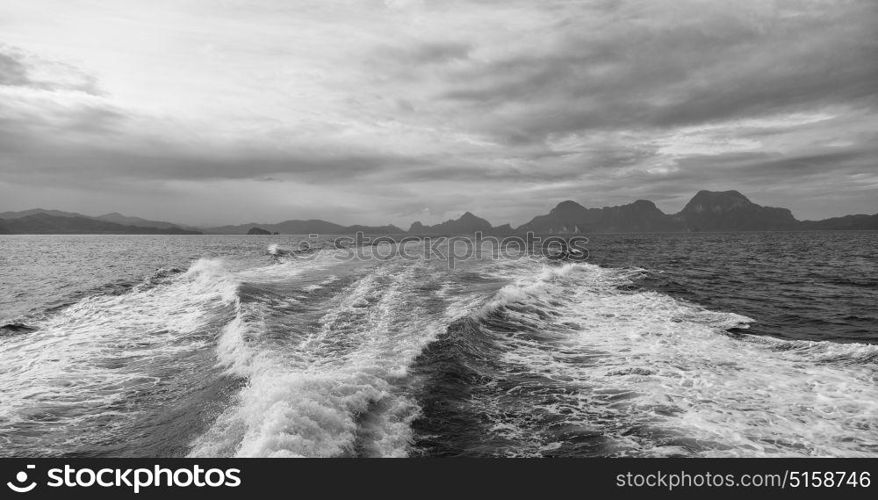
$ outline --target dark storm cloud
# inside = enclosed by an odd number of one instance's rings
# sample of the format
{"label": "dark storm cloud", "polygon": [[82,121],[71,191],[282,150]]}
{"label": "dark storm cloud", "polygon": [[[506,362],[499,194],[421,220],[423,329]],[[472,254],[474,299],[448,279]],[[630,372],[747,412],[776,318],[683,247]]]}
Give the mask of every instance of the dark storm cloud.
{"label": "dark storm cloud", "polygon": [[481,128],[512,143],[542,140],[547,134],[620,127],[670,127],[837,104],[875,108],[878,87],[878,6],[876,2],[845,3],[844,10],[827,3],[809,11],[807,4],[795,13],[774,12],[765,17],[732,16],[733,12],[712,12],[709,3],[704,12],[693,12],[691,18],[668,16],[645,19],[649,11],[617,9],[618,16],[593,30],[585,30],[572,18],[546,53],[515,54],[491,62],[475,63],[448,72],[449,89],[439,95],[457,106],[467,106],[485,113]]}
{"label": "dark storm cloud", "polygon": [[44,90],[70,90],[98,96],[101,92],[94,77],[73,66],[53,61],[49,61],[34,57],[12,47],[0,45],[0,86],[9,86],[28,87]]}
{"label": "dark storm cloud", "polygon": [[13,85],[17,86],[30,84],[30,82],[27,76],[27,71],[25,66],[21,60],[14,53],[6,52],[0,46],[0,85]]}
{"label": "dark storm cloud", "polygon": [[470,44],[459,42],[425,42],[406,47],[402,47],[393,45],[376,50],[376,61],[382,61],[392,60],[394,65],[405,67],[409,65],[427,65],[448,63],[454,61],[467,59],[472,48]]}
{"label": "dark storm cloud", "polygon": [[246,150],[213,154],[195,149],[181,150],[178,145],[156,143],[150,148],[140,145],[136,148],[119,149],[95,147],[88,144],[60,144],[47,147],[45,140],[36,136],[4,134],[10,141],[0,140],[0,146],[7,152],[0,162],[6,178],[24,182],[31,177],[42,183],[47,177],[59,181],[90,184],[106,177],[152,180],[227,180],[232,179],[277,180],[278,176],[287,175],[300,182],[319,183],[336,183],[397,170],[403,165],[414,165],[418,159],[362,154],[338,154],[329,156],[305,151],[274,155],[265,151],[254,150],[247,154]]}

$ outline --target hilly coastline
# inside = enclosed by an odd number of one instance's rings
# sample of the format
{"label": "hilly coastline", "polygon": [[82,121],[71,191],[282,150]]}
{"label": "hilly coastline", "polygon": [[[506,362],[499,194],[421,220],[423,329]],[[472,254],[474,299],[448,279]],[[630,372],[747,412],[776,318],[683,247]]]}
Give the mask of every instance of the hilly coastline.
{"label": "hilly coastline", "polygon": [[0,217],[0,234],[203,234],[198,230],[184,229],[171,223],[161,227],[133,225],[106,221],[98,217],[90,217],[77,214],[71,214],[55,211],[41,211],[37,209],[24,215],[16,216],[20,213],[3,213],[4,217]]}
{"label": "hilly coastline", "polygon": [[542,234],[750,231],[855,230],[878,230],[878,214],[860,214],[815,221],[798,221],[789,209],[757,205],[735,190],[717,192],[701,190],[676,214],[665,214],[650,200],[638,200],[626,205],[598,208],[588,208],[572,200],[562,201],[547,214],[538,216],[516,228],[506,224],[495,227],[488,221],[466,211],[461,217],[430,226],[414,221],[407,231],[393,225],[377,226],[352,225],[345,226],[317,219],[284,221],[277,223],[253,223],[203,228],[194,228],[172,223],[125,216],[117,213],[93,217],[76,213],[40,209],[0,213],[0,234],[292,234],[353,234],[359,232],[370,234],[448,235],[481,233],[502,236],[531,232]]}

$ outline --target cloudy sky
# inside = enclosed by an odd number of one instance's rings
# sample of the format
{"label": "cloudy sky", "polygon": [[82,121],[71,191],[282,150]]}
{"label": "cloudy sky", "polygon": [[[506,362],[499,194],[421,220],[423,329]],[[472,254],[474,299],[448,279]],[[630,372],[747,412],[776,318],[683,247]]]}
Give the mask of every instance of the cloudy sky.
{"label": "cloudy sky", "polygon": [[234,223],[318,217],[342,223],[434,223],[470,210],[494,222],[517,225],[569,198],[588,206],[616,205],[643,197],[674,213],[699,189],[739,189],[757,203],[791,208],[800,220],[878,211],[878,1],[514,0],[4,0],[0,5],[0,211],[41,206],[97,214],[111,211],[188,223]]}

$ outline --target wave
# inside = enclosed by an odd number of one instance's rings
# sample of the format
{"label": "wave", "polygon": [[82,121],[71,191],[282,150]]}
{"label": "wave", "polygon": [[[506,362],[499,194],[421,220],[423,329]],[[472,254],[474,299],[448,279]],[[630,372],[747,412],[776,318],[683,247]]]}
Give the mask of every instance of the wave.
{"label": "wave", "polygon": [[[429,454],[493,454],[511,456],[633,455],[638,456],[871,456],[878,452],[875,423],[878,419],[878,391],[875,387],[877,345],[792,341],[742,334],[753,320],[736,314],[711,311],[663,294],[637,289],[630,284],[644,270],[603,268],[588,264],[565,264],[516,278],[468,317],[457,322],[417,361],[418,370],[429,382],[427,392],[450,395],[441,405],[425,405],[425,418],[415,424],[421,437],[418,444]],[[468,432],[452,422],[463,422],[480,430]],[[455,438],[465,432],[472,443]]]}
{"label": "wave", "polygon": [[335,275],[330,275],[318,283],[306,286],[303,290],[307,292],[314,292],[323,288],[339,280],[339,277]]}
{"label": "wave", "polygon": [[310,241],[305,245],[300,245],[296,248],[289,249],[283,248],[278,244],[274,243],[268,245],[266,249],[266,254],[274,257],[277,261],[284,262],[300,259],[304,257],[312,257],[325,249],[329,249],[334,248],[326,241]]}
{"label": "wave", "polygon": [[[786,340],[747,334],[752,318],[714,310],[634,285],[650,274],[644,269],[610,269],[583,263],[550,263],[531,260],[467,262],[454,271],[427,261],[340,262],[332,249],[301,258],[271,259],[233,271],[222,260],[200,259],[186,269],[163,269],[122,293],[95,294],[40,319],[0,329],[31,329],[27,335],[5,335],[0,343],[0,389],[4,394],[0,430],[7,453],[50,454],[50,450],[73,449],[86,441],[121,439],[130,435],[134,419],[178,396],[205,398],[188,404],[212,409],[196,415],[198,436],[179,435],[192,457],[290,457],[447,455],[500,456],[872,456],[877,453],[878,391],[875,386],[878,346]],[[180,387],[225,373],[221,389],[200,391]]]}
{"label": "wave", "polygon": [[[22,442],[6,442],[7,451],[19,446],[31,455],[51,452],[58,443],[50,443],[51,439],[66,440],[68,448],[118,429],[141,410],[129,398],[151,392],[164,383],[190,354],[208,347],[212,340],[210,325],[212,321],[222,321],[222,312],[235,300],[237,284],[219,260],[200,259],[183,272],[163,272],[122,294],[88,296],[35,323],[31,335],[6,338],[0,345],[0,390],[4,395],[4,403],[0,409],[0,434],[13,435]],[[40,427],[40,433],[18,432],[14,429]]]}
{"label": "wave", "polygon": [[[417,403],[407,392],[405,381],[409,364],[442,328],[426,305],[428,298],[414,290],[433,277],[429,270],[416,266],[389,266],[375,267],[347,286],[335,289],[322,305],[308,315],[307,304],[300,310],[282,318],[258,296],[237,303],[237,316],[224,330],[217,347],[219,362],[233,375],[247,380],[235,403],[219,416],[209,431],[194,442],[190,456],[284,457],[375,456],[403,456],[407,454],[411,437],[411,421],[419,415]],[[321,288],[335,284],[338,280],[330,276],[322,282]]]}
{"label": "wave", "polygon": [[29,326],[25,324],[21,323],[11,323],[0,326],[0,335],[16,335],[20,334],[29,333],[37,330],[37,328]]}

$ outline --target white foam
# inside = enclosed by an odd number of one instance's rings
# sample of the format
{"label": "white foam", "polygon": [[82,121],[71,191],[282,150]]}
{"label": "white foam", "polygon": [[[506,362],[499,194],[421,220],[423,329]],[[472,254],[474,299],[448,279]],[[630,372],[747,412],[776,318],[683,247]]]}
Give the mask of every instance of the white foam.
{"label": "white foam", "polygon": [[[511,381],[526,373],[534,376],[501,393],[486,391],[471,402],[492,424],[492,433],[526,444],[510,452],[518,456],[563,451],[565,441],[547,432],[539,416],[576,428],[590,429],[609,439],[611,452],[622,455],[873,456],[878,448],[875,424],[878,420],[878,390],[875,385],[876,346],[788,341],[727,333],[728,328],[745,328],[752,320],[732,313],[716,312],[655,292],[623,291],[642,270],[606,269],[586,264],[541,265],[525,260],[484,262],[478,269],[489,280],[505,281],[509,284],[489,296],[469,290],[445,271],[426,271],[422,263],[391,263],[347,269],[362,277],[324,304],[316,325],[281,347],[268,335],[270,310],[260,302],[236,303],[236,318],[224,328],[217,347],[218,360],[231,373],[248,383],[205,434],[193,443],[191,456],[343,456],[348,455],[405,456],[412,440],[411,422],[421,411],[405,386],[411,360],[454,319],[470,314],[477,319],[498,313],[523,326],[518,333],[496,336]],[[331,265],[319,259],[305,264],[284,263],[245,272],[247,279],[266,280],[284,279]],[[442,314],[428,313],[422,286],[430,280],[443,280],[434,293],[446,305]],[[533,380],[545,380],[561,389],[551,397],[528,398]]]}
{"label": "white foam", "polygon": [[319,457],[361,454],[380,456],[405,456],[412,436],[409,423],[420,411],[415,403],[396,382],[405,375],[408,366],[421,349],[441,330],[441,326],[419,314],[418,297],[410,291],[417,283],[414,266],[404,269],[385,266],[373,269],[327,304],[317,330],[281,349],[259,343],[265,328],[260,303],[240,304],[238,317],[223,331],[218,350],[219,361],[233,373],[249,381],[236,400],[217,420],[209,431],[193,443],[191,456],[277,457],[298,456]]}
{"label": "white foam", "polygon": [[[594,428],[614,438],[620,454],[663,455],[692,452],[703,455],[784,456],[873,456],[878,450],[878,394],[875,359],[878,347],[869,345],[789,341],[746,335],[727,335],[726,329],[745,326],[753,320],[736,314],[710,311],[656,292],[622,292],[617,287],[627,283],[631,272],[583,264],[559,268],[533,282],[504,288],[480,314],[502,308],[508,319],[541,325],[540,331],[496,338],[506,347],[503,359],[512,374],[522,370],[556,381],[572,393],[528,408],[527,415],[509,416],[515,412],[491,410],[497,399],[480,401],[499,435],[532,437],[534,454],[547,445],[529,422],[534,412],[561,417],[566,424]],[[553,316],[548,321],[522,306],[530,306]],[[636,430],[652,429],[654,435]]]}
{"label": "white foam", "polygon": [[43,435],[48,440],[52,430],[68,430],[79,423],[115,412],[105,407],[123,401],[131,391],[157,384],[160,380],[151,374],[147,367],[164,358],[170,363],[185,353],[206,347],[210,341],[202,336],[193,336],[215,312],[234,302],[237,285],[218,260],[203,259],[196,262],[184,273],[156,286],[139,286],[121,295],[98,295],[85,298],[36,325],[38,332],[7,338],[0,345],[0,391],[3,395],[3,403],[0,407],[0,435],[6,428],[29,420],[42,412],[51,412],[57,417],[42,425]]}
{"label": "white foam", "polygon": [[321,289],[339,280],[338,276],[330,275],[319,283],[309,285],[303,288],[304,291],[309,292],[313,292]]}

